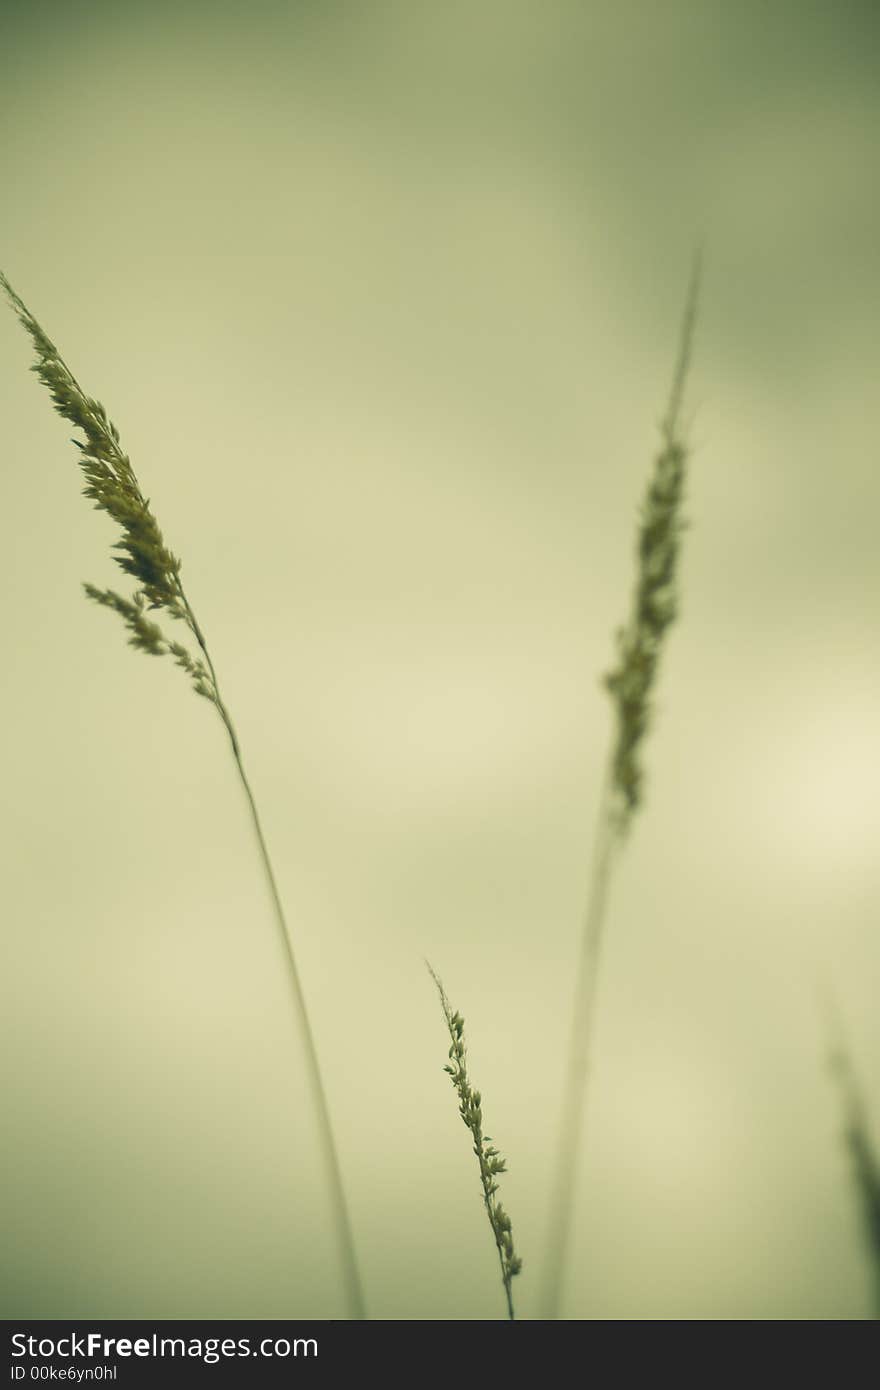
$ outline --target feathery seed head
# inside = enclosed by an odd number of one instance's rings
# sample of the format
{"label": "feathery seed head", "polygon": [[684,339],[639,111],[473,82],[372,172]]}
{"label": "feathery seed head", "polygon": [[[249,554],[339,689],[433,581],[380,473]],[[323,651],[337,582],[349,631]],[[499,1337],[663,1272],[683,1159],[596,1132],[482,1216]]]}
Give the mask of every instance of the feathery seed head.
{"label": "feathery seed head", "polygon": [[123,535],[113,546],[115,563],[139,585],[130,599],[87,583],[84,590],[90,599],[117,612],[130,632],[129,644],[150,655],[171,654],[192,679],[197,692],[220,704],[211,668],[195,658],[181,644],[168,642],[158,625],[147,619],[143,609],[162,610],[171,618],[184,621],[201,648],[205,647],[180,584],[180,562],[167,548],[148,499],[143,496],[130,461],[120,446],[119,434],[102,403],[84,393],[56,347],[0,271],[0,285],[32,342],[38,358],[31,369],[50,392],[57,411],[81,431],[85,439],[74,439],[85,480],[84,494],[115,521]]}

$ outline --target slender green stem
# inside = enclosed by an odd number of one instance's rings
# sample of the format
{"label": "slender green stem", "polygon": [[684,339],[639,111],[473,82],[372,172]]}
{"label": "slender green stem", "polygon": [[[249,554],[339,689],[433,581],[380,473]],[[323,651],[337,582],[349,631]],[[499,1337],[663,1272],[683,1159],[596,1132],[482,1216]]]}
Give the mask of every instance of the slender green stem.
{"label": "slender green stem", "polygon": [[283,947],[304,1052],[323,1156],[329,1177],[337,1243],[345,1282],[346,1300],[352,1319],[361,1320],[366,1317],[364,1294],[358,1268],[351,1222],[343,1183],[342,1174],[315,1042],[289,929],[253,793],[245,771],[239,741],[229,713],[221,697],[215,669],[204,638],[178,577],[178,590],[191,628],[206,661],[216,693],[216,707],[228,735],[239,776],[247,801]]}
{"label": "slender green stem", "polygon": [[610,768],[605,777],[600,802],[574,995],[572,1022],[557,1151],[557,1160],[551,1196],[548,1243],[543,1296],[544,1316],[548,1321],[558,1318],[572,1225],[577,1164],[581,1148],[591,1047],[595,1021],[596,999],[611,871],[620,836],[617,823],[611,815],[612,793]]}
{"label": "slender green stem", "polygon": [[353,1319],[366,1318],[364,1296],[357,1264],[351,1221],[345,1194],[340,1163],[331,1122],[327,1098],[321,1075],[314,1037],[292,945],[271,862],[252,791],[246,775],[232,726],[227,726],[232,740],[236,764],[247,800],[281,935],[305,1053],[323,1154],[329,1176],[335,1216],[336,1235],[346,1288],[346,1299]]}
{"label": "slender green stem", "polygon": [[505,1290],[508,1312],[508,1319],[512,1321],[515,1320],[515,1313],[512,1298],[511,1279],[505,1274],[504,1255],[502,1250],[499,1244],[498,1252],[502,1275]]}

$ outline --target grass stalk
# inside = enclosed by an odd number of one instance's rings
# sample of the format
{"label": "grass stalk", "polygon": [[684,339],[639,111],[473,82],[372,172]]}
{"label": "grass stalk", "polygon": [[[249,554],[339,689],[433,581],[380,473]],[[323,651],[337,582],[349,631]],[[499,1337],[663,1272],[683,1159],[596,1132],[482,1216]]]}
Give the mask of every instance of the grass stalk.
{"label": "grass stalk", "polygon": [[334,1226],[340,1264],[344,1278],[346,1303],[352,1319],[361,1320],[366,1317],[365,1301],[358,1268],[352,1227],[337,1148],[333,1131],[326,1091],[323,1083],[316,1045],[288,925],[254,796],[245,770],[235,729],[224,707],[221,716],[228,733],[237,770],[247,802],[272,902],[288,972],[296,1019],[306,1060],[306,1069],[314,1107],[320,1144],[330,1188],[332,1208],[336,1214]]}
{"label": "grass stalk", "polygon": [[664,634],[677,614],[676,574],[687,449],[680,430],[680,412],[691,354],[700,277],[699,256],[692,271],[671,394],[661,428],[661,443],[645,498],[638,536],[636,586],[628,625],[618,633],[619,665],[604,679],[615,708],[616,728],[601,789],[575,979],[569,1047],[550,1204],[547,1249],[542,1298],[544,1318],[558,1318],[570,1249],[579,1161],[582,1152],[585,1109],[607,909],[613,867],[643,796],[642,744],[650,724],[652,690],[656,682]]}
{"label": "grass stalk", "polygon": [[[121,448],[119,434],[100,403],[85,393],[56,348],[1,272],[0,284],[20,322],[32,340],[37,355],[33,370],[50,392],[57,411],[80,430],[85,440],[74,440],[86,480],[85,495],[116,522],[122,533],[114,558],[124,572],[138,583],[130,597],[86,583],[87,597],[119,614],[129,633],[129,644],[151,656],[170,655],[189,677],[197,694],[211,701],[225,727],[248,806],[284,952],[296,1018],[301,1037],[317,1127],[329,1184],[332,1212],[348,1310],[353,1320],[365,1318],[365,1306],[340,1164],[314,1038],[289,930],[253,793],[244,768],[238,737],[221,693],[212,658],[181,581],[181,562],[169,551],[128,458]],[[169,639],[148,613],[160,611],[190,634],[190,645]]]}

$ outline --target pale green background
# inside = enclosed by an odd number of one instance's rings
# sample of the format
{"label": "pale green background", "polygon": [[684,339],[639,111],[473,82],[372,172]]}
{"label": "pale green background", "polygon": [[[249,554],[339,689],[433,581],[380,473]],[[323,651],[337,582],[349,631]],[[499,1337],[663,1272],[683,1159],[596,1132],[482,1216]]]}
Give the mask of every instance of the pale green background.
{"label": "pale green background", "polygon": [[[495,1318],[504,1306],[473,1159],[445,1076],[443,1023],[422,959],[429,956],[465,1017],[488,1126],[511,1163],[504,1194],[526,1268],[515,1288],[522,1316],[537,1315],[548,1183],[587,853],[611,714],[598,684],[630,595],[635,515],[657,437],[693,246],[704,240],[708,263],[688,409],[693,442],[681,622],[671,633],[648,758],[648,797],[613,893],[567,1315],[582,1318],[861,1318],[869,1315],[869,1277],[816,1003],[817,974],[830,970],[880,1126],[880,887],[877,364],[880,273],[878,7],[867,3],[599,3],[570,1],[2,5],[2,266],[88,388],[108,405],[183,571],[237,723],[292,920],[338,1131],[372,1317]],[[111,525],[83,502],[69,432],[31,376],[26,338],[6,310],[0,319],[4,631],[2,855],[5,1316],[336,1316],[343,1312],[316,1145],[266,894],[221,726],[173,667],[130,653],[114,617],[85,604],[79,582],[116,583]]]}

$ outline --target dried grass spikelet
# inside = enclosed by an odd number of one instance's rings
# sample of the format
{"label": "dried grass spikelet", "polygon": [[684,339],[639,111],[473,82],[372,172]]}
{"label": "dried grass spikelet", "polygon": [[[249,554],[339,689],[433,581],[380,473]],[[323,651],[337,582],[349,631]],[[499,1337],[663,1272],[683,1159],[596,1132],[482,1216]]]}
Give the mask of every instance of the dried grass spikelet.
{"label": "dried grass spikelet", "polygon": [[482,1094],[471,1086],[467,1070],[467,1056],[464,1038],[464,1020],[458,1012],[453,1010],[440,980],[429,964],[428,969],[438,991],[451,1042],[448,1064],[444,1068],[451,1080],[459,1100],[459,1113],[473,1140],[473,1151],[478,1160],[484,1203],[497,1249],[507,1304],[509,1319],[514,1320],[511,1281],[521,1270],[522,1262],[515,1253],[510,1218],[497,1198],[498,1188],[497,1178],[506,1171],[506,1163],[482,1128]]}
{"label": "dried grass spikelet", "polygon": [[[0,284],[33,343],[37,356],[32,369],[49,391],[58,413],[81,431],[85,439],[72,441],[80,452],[79,463],[86,480],[83,492],[120,527],[122,538],[114,544],[116,563],[138,584],[130,599],[111,589],[100,589],[88,583],[83,586],[88,597],[119,614],[128,630],[130,645],[153,656],[169,655],[189,675],[197,692],[222,708],[216,681],[205,651],[203,639],[180,582],[181,561],[168,550],[148,499],[144,497],[128,456],[121,447],[119,433],[102,404],[85,393],[53,343],[1,272]],[[198,659],[181,643],[167,639],[158,624],[147,617],[147,611],[161,610],[171,619],[184,622],[204,655]]]}

